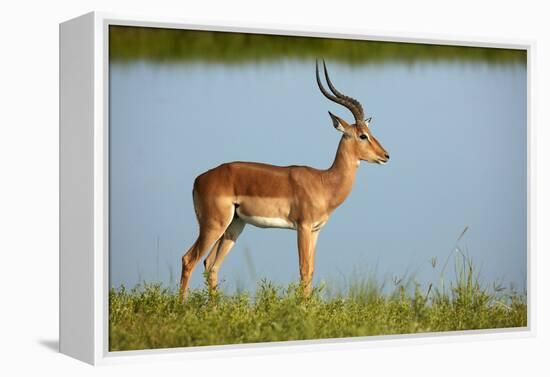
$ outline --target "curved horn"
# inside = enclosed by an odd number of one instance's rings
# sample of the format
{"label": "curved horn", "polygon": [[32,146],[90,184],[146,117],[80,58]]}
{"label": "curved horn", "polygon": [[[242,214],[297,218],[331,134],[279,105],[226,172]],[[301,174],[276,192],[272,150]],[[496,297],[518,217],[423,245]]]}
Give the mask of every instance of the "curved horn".
{"label": "curved horn", "polygon": [[[359,119],[356,118],[357,121],[363,121],[364,119],[364,113],[363,108],[360,102],[357,100],[351,97],[345,95],[338,91],[332,83],[329,76],[325,61],[323,60],[323,65],[325,77],[330,90],[338,97],[346,100],[353,104],[353,105],[358,111]],[[355,117],[355,112],[354,115]]]}
{"label": "curved horn", "polygon": [[318,61],[316,61],[316,77],[319,88],[325,97],[332,101],[341,105],[347,108],[351,111],[355,118],[356,122],[362,122],[364,117],[363,109],[360,103],[356,100],[341,93],[333,86],[328,74],[325,62],[323,61],[325,76],[330,89],[335,95],[330,94],[323,86],[319,76]]}

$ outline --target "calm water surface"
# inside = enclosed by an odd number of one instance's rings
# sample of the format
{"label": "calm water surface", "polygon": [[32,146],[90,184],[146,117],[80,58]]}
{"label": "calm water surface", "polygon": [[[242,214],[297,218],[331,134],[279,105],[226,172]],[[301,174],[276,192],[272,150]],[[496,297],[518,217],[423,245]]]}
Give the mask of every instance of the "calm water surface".
{"label": "calm water surface", "polygon": [[[438,282],[442,267],[464,226],[470,226],[459,246],[473,258],[486,282],[497,280],[524,289],[526,277],[526,70],[523,64],[501,65],[450,62],[349,66],[328,62],[333,81],[339,89],[361,101],[369,117],[373,115],[372,131],[392,156],[389,164],[381,166],[362,163],[352,193],[321,232],[317,250],[315,280],[343,286],[348,280],[376,273],[380,280],[412,274],[422,283]],[[191,199],[192,180],[199,174],[223,162],[237,160],[266,162],[279,165],[302,164],[325,169],[332,163],[340,135],[333,129],[327,110],[351,121],[350,111],[323,98],[314,81],[314,62],[283,61],[271,63],[232,65],[134,62],[111,64],[110,111],[110,237],[110,285],[131,287],[142,281],[176,285],[179,279],[181,256],[195,240],[198,231]],[[247,227],[220,270],[220,282],[229,292],[237,288],[253,289],[262,277],[283,284],[299,279],[295,231]],[[203,286],[201,263],[193,275],[191,287]],[[446,279],[454,278],[452,263],[443,271]],[[438,260],[434,270],[431,258]]]}

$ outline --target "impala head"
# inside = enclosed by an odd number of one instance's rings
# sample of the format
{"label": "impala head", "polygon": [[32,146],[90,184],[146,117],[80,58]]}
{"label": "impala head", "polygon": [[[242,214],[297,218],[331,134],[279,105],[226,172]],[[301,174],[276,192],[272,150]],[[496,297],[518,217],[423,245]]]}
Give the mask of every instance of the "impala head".
{"label": "impala head", "polygon": [[360,102],[339,92],[334,86],[331,81],[324,61],[323,62],[324,73],[329,88],[333,94],[329,93],[322,85],[319,75],[319,69],[316,61],[316,74],[317,82],[321,91],[326,98],[343,106],[350,110],[355,119],[355,123],[350,124],[341,118],[329,112],[334,127],[344,134],[344,138],[353,143],[358,159],[373,163],[384,164],[389,160],[389,155],[387,152],[372,134],[369,128],[370,118],[365,119],[363,108]]}

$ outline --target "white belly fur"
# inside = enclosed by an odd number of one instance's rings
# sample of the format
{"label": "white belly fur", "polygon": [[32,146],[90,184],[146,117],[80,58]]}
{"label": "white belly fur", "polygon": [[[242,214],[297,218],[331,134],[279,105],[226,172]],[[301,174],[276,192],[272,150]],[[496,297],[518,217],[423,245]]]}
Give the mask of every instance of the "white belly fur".
{"label": "white belly fur", "polygon": [[290,221],[286,219],[282,218],[278,218],[255,216],[247,216],[240,213],[238,207],[236,211],[239,217],[246,223],[259,227],[264,228],[277,228],[296,229],[295,225]]}

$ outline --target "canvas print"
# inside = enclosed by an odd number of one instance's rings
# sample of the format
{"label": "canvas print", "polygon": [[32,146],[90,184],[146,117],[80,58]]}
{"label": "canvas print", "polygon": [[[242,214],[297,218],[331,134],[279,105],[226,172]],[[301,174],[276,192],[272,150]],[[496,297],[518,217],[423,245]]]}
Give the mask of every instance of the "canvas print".
{"label": "canvas print", "polygon": [[285,341],[331,339],[468,330],[521,328],[527,326],[527,52],[522,50],[360,40],[109,25],[109,351],[117,351]]}

